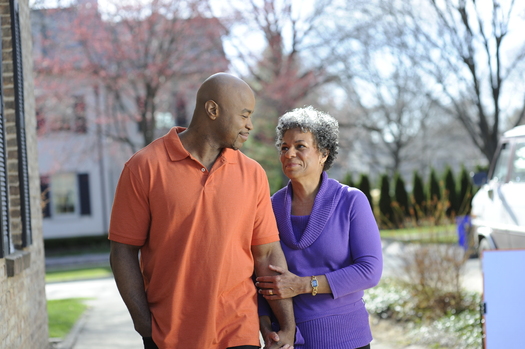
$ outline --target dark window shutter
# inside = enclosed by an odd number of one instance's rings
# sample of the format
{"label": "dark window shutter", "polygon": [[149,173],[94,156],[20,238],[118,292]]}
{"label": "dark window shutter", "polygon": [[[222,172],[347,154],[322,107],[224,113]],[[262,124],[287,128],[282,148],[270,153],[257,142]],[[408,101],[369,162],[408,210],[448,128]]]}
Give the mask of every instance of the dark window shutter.
{"label": "dark window shutter", "polygon": [[22,226],[22,246],[29,246],[32,242],[30,200],[29,185],[28,164],[25,127],[23,73],[23,68],[20,25],[19,16],[19,7],[18,0],[10,0],[11,13],[13,56],[16,117],[16,123],[18,148],[19,180],[20,198]]}
{"label": "dark window shutter", "polygon": [[[5,134],[5,124],[3,98],[3,90],[2,79],[0,79],[0,232],[1,236],[0,241],[0,257],[4,257],[11,252],[10,248],[9,221],[8,211],[9,213],[8,200],[6,159]],[[2,67],[0,64],[0,78],[2,74]],[[0,52],[1,50],[1,44],[2,40],[0,40]]]}
{"label": "dark window shutter", "polygon": [[42,213],[44,218],[48,218],[51,217],[50,193],[49,190],[50,190],[49,185],[49,177],[47,176],[42,176],[40,180],[41,195],[42,205]]}
{"label": "dark window shutter", "polygon": [[80,201],[80,215],[91,215],[90,191],[89,184],[89,174],[78,174],[78,181]]}

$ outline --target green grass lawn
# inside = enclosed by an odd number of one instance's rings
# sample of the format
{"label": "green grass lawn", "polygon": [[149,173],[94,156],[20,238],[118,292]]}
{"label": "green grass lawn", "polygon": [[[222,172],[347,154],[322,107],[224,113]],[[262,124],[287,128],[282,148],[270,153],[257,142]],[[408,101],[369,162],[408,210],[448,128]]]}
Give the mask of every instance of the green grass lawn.
{"label": "green grass lawn", "polygon": [[49,325],[49,338],[64,338],[69,333],[76,322],[87,308],[87,305],[84,303],[85,299],[77,298],[70,299],[50,300],[47,302],[47,306]]}
{"label": "green grass lawn", "polygon": [[396,229],[384,229],[380,230],[381,237],[410,242],[426,242],[449,243],[458,243],[457,227],[453,224],[448,225],[434,226],[423,226],[410,228]]}
{"label": "green grass lawn", "polygon": [[[87,299],[79,298],[71,299],[48,300],[47,305],[49,325],[49,338],[64,338],[71,330],[80,317],[87,308],[85,301]],[[112,275],[110,267],[91,267],[63,270],[46,271],[46,282],[56,282],[94,279],[108,277]]]}
{"label": "green grass lawn", "polygon": [[55,270],[47,271],[46,274],[45,279],[47,283],[52,282],[58,282],[69,281],[82,280],[103,278],[112,276],[112,272],[110,266],[100,266],[98,267],[92,267],[73,269],[59,270]]}

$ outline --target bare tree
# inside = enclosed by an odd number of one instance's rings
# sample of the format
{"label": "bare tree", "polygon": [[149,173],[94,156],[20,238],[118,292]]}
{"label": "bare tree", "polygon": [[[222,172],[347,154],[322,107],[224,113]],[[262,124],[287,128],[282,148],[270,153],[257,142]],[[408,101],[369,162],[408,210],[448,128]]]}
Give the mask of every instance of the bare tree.
{"label": "bare tree", "polygon": [[240,19],[241,26],[251,35],[260,39],[261,46],[247,45],[246,36],[235,34],[241,32],[238,26],[232,26],[230,38],[235,51],[236,59],[248,73],[259,98],[274,109],[274,117],[278,116],[295,107],[299,106],[306,96],[318,87],[334,80],[334,76],[327,70],[330,63],[329,46],[341,39],[332,35],[328,41],[327,36],[334,33],[334,28],[329,27],[330,14],[333,9],[332,1],[325,0],[315,1],[309,6],[303,6],[299,3],[291,0],[248,0],[243,8],[237,7],[233,18]]}
{"label": "bare tree", "polygon": [[423,1],[380,1],[385,14],[395,17],[396,29],[406,35],[403,47],[417,65],[420,73],[427,82],[426,94],[431,98],[448,114],[458,119],[464,127],[473,143],[477,146],[488,160],[492,159],[497,146],[502,118],[507,118],[518,109],[517,125],[524,120],[525,110],[525,88],[521,82],[525,66],[525,43],[522,39],[521,27],[524,23],[523,14],[523,4],[512,0],[505,1],[445,0],[427,0]]}
{"label": "bare tree", "polygon": [[344,61],[345,67],[340,75],[341,85],[347,93],[348,100],[357,107],[359,117],[352,122],[341,124],[345,126],[356,126],[375,134],[380,140],[390,159],[389,171],[391,175],[400,170],[401,165],[407,158],[408,154],[406,150],[414,141],[419,132],[435,113],[433,102],[420,93],[423,82],[408,59],[394,48],[385,46],[372,51],[368,45],[360,51],[356,51],[351,61]]}

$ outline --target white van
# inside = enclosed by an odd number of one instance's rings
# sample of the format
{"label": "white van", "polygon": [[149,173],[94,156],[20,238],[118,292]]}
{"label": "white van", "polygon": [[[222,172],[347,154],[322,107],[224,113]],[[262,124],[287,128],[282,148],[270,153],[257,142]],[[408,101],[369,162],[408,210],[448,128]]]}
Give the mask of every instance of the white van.
{"label": "white van", "polygon": [[499,143],[495,156],[491,164],[486,182],[474,196],[472,202],[471,218],[472,228],[471,233],[473,246],[479,254],[485,249],[506,249],[525,248],[525,124],[505,132]]}

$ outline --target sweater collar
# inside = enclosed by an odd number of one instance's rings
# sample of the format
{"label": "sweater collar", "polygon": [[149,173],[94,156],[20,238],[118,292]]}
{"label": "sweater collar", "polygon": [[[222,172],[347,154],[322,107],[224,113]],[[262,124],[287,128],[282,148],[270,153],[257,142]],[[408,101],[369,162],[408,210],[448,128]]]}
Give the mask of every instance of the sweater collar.
{"label": "sweater collar", "polygon": [[336,180],[328,178],[326,171],[321,174],[321,184],[315,199],[311,214],[306,228],[299,241],[295,237],[291,223],[291,215],[292,189],[291,182],[284,188],[277,192],[272,199],[272,203],[280,234],[281,240],[289,247],[293,249],[305,249],[315,242],[322,232],[327,222],[336,206],[341,194],[341,185]]}

